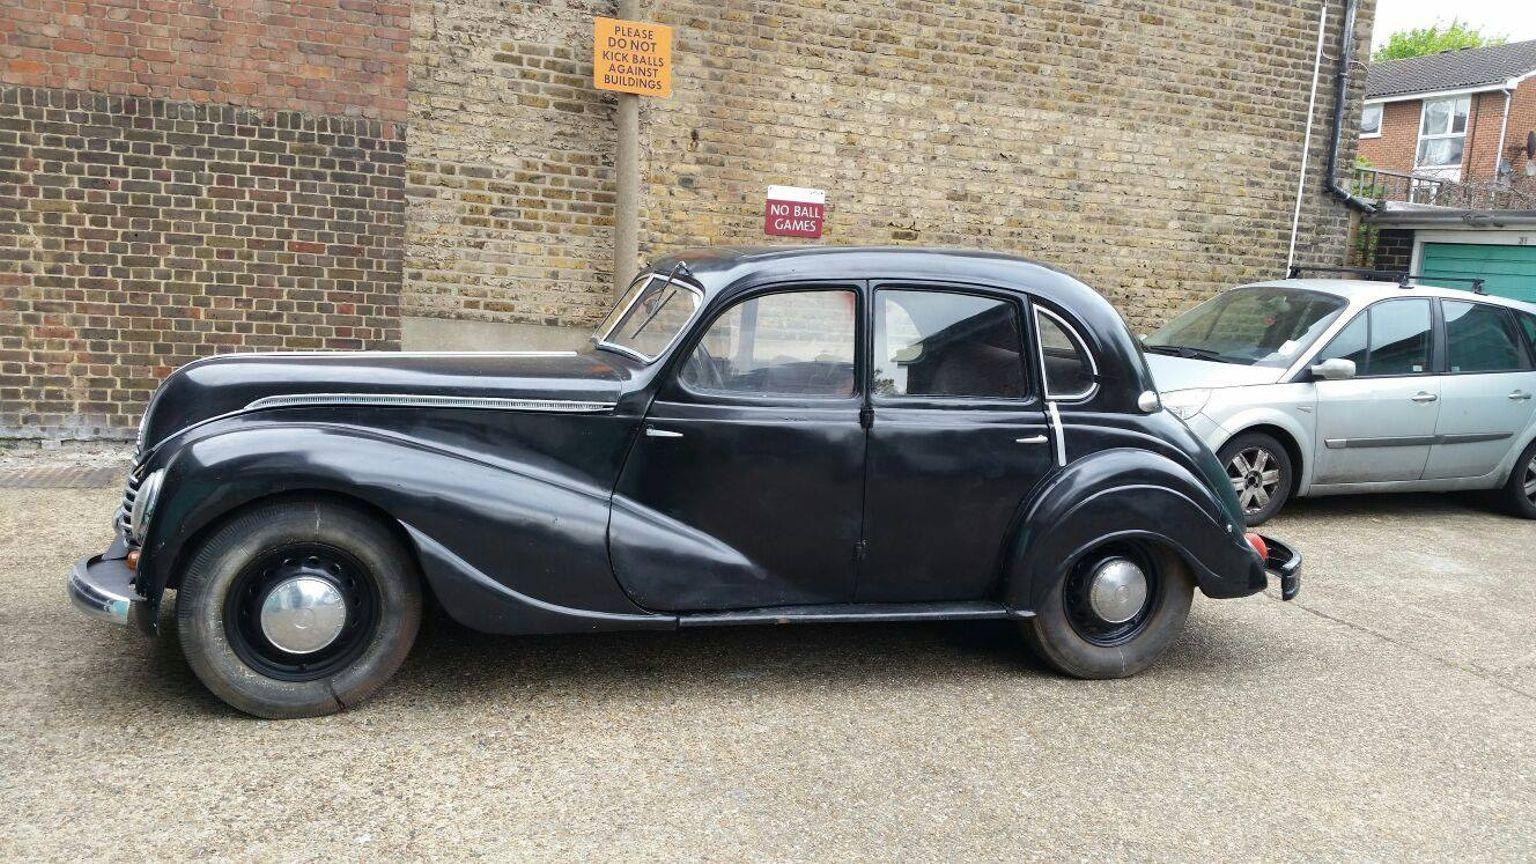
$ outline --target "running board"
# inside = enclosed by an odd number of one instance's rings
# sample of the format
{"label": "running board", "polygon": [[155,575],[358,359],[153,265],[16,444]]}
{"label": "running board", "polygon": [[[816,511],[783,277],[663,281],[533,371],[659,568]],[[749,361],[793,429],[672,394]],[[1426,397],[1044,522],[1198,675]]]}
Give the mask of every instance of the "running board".
{"label": "running board", "polygon": [[811,623],[897,622],[1014,619],[1034,617],[1031,611],[1010,609],[998,603],[985,601],[931,603],[854,603],[769,607],[733,611],[684,614],[678,616],[678,628],[716,626]]}

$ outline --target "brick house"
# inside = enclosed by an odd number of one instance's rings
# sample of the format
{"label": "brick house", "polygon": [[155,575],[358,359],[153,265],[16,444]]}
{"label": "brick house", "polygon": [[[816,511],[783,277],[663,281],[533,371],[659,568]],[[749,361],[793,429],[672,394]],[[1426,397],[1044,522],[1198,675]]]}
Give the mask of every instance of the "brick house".
{"label": "brick house", "polygon": [[1375,266],[1421,273],[1429,277],[1485,278],[1490,292],[1536,302],[1536,40],[1370,64],[1360,125],[1359,155],[1371,167],[1356,171],[1356,186],[1383,201],[1369,222],[1376,235],[1372,259]]}
{"label": "brick house", "polygon": [[1360,129],[1359,155],[1379,169],[1459,180],[1509,178],[1517,171],[1523,175],[1532,155],[1526,153],[1527,135],[1536,129],[1536,42],[1532,41],[1445,52],[1433,55],[1371,64],[1368,72]]}
{"label": "brick house", "polygon": [[[156,381],[189,359],[219,351],[526,345],[559,338],[599,321],[612,297],[615,98],[591,87],[592,16],[615,14],[613,0],[269,0],[102,0],[84,5],[0,0],[0,437],[128,437]],[[763,192],[774,183],[827,190],[826,243],[958,245],[1022,253],[1069,269],[1109,296],[1137,327],[1149,327],[1228,285],[1281,274],[1292,248],[1302,263],[1343,264],[1352,214],[1322,188],[1333,92],[1313,85],[1340,53],[1346,2],[1183,0],[1165,3],[984,0],[918,3],[902,0],[645,0],[643,16],[674,28],[674,95],[641,106],[641,249],[646,256],[688,245],[762,242]],[[1360,86],[1350,86],[1343,160],[1352,160]],[[1369,43],[1373,2],[1360,0],[1355,55]],[[1296,168],[1310,139],[1310,174]]]}

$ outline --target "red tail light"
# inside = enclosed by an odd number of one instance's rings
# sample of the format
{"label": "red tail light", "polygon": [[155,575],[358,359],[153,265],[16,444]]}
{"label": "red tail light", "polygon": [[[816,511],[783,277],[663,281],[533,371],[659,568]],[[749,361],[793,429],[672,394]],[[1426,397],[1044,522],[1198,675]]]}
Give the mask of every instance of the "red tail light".
{"label": "red tail light", "polygon": [[1244,535],[1249,543],[1262,559],[1268,560],[1268,552],[1267,545],[1261,536],[1256,533],[1250,532]]}

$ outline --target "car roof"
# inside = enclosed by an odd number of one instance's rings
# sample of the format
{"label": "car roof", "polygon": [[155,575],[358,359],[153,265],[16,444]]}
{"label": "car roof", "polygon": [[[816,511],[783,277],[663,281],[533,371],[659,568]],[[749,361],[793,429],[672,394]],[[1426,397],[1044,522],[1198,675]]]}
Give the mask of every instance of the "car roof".
{"label": "car roof", "polygon": [[1403,288],[1396,282],[1374,280],[1297,278],[1265,281],[1234,287],[1276,287],[1315,291],[1335,295],[1359,305],[1369,304],[1381,299],[1412,296],[1437,297],[1467,301],[1485,302],[1536,314],[1536,305],[1499,296],[1475,293],[1468,288],[1453,287],[1413,282],[1409,288]]}

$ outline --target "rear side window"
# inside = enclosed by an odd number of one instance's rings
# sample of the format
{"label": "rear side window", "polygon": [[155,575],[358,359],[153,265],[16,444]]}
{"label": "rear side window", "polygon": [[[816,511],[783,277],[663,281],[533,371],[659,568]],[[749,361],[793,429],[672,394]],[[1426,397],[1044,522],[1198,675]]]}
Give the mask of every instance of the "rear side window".
{"label": "rear side window", "polygon": [[1525,313],[1519,313],[1517,316],[1530,348],[1533,358],[1536,358],[1536,315]]}
{"label": "rear side window", "polygon": [[848,397],[854,394],[855,371],[856,294],[851,290],[803,290],[770,294],[741,301],[717,317],[682,367],[678,381],[695,391],[752,396]]}
{"label": "rear side window", "polygon": [[1509,314],[1502,308],[1483,304],[1445,300],[1442,305],[1446,325],[1449,372],[1456,373],[1518,371],[1529,368],[1523,337]]}
{"label": "rear side window", "polygon": [[874,393],[880,396],[998,398],[1020,399],[1027,395],[1026,368],[1017,303],[956,292],[883,289],[877,292],[876,311]]}
{"label": "rear side window", "polygon": [[1376,304],[1360,314],[1341,331],[1317,357],[1317,362],[1332,359],[1347,359],[1356,363],[1358,377],[1413,375],[1427,373],[1430,362],[1431,307],[1429,300],[1393,300]]}
{"label": "rear side window", "polygon": [[1094,389],[1096,374],[1091,355],[1074,330],[1065,322],[1049,311],[1037,307],[1035,316],[1041,352],[1046,398],[1051,399],[1072,399],[1086,397]]}

